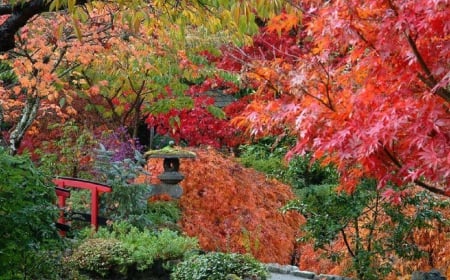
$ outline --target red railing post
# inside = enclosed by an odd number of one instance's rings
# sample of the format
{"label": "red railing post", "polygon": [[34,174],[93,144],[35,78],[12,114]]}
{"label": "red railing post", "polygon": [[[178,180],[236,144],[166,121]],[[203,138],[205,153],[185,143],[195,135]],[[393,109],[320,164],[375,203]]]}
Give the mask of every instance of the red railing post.
{"label": "red railing post", "polygon": [[91,189],[91,226],[95,227],[95,230],[99,229],[98,228],[98,193],[97,189],[93,189],[92,191]]}

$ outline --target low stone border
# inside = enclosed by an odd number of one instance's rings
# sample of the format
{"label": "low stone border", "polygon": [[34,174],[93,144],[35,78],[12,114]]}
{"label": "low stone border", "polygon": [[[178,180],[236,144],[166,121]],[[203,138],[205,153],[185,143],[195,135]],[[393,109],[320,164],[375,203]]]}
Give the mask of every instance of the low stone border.
{"label": "low stone border", "polygon": [[[321,274],[317,274],[313,272],[307,271],[302,271],[296,266],[286,265],[282,265],[275,263],[269,263],[265,265],[271,273],[284,274],[288,274],[296,277],[300,277],[308,279],[319,280],[352,280],[352,278],[339,276],[335,275]],[[433,269],[428,272],[418,271],[412,273],[412,280],[446,280],[447,278],[443,275],[442,275],[440,271],[436,269]]]}
{"label": "low stone border", "polygon": [[300,277],[308,279],[319,280],[352,280],[351,278],[334,275],[322,274],[317,274],[313,272],[307,271],[302,271],[296,266],[286,265],[282,265],[274,263],[265,264],[269,271],[269,272],[281,274],[288,274],[296,277]]}

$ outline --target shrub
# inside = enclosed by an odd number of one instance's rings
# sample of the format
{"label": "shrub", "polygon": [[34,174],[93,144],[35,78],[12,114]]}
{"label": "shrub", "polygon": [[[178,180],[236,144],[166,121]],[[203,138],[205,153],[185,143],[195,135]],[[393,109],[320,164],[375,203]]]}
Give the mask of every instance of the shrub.
{"label": "shrub", "polygon": [[92,149],[97,145],[92,132],[78,125],[72,121],[62,124],[57,123],[48,126],[45,136],[47,140],[40,143],[34,143],[40,147],[34,150],[39,159],[40,168],[53,176],[64,176],[90,179],[93,177],[92,170],[92,160],[93,156]]}
{"label": "shrub", "polygon": [[181,217],[181,210],[177,201],[174,200],[170,201],[153,201],[148,203],[147,209],[148,215],[147,213],[147,218],[151,221],[154,226],[158,227],[162,227],[177,228],[176,224]]}
{"label": "shrub", "polygon": [[243,278],[258,279],[268,279],[268,273],[266,267],[249,255],[243,255],[235,253],[229,253],[213,252],[203,255],[196,255],[182,262],[175,267],[174,271],[171,275],[171,280],[223,280],[228,278],[232,275]]}
{"label": "shrub", "polygon": [[117,223],[114,223],[111,231],[105,228],[101,228],[95,235],[96,238],[111,239],[119,240],[130,253],[130,258],[138,270],[142,271],[151,267],[155,260],[159,260],[164,261],[183,258],[186,253],[198,249],[198,244],[196,239],[179,235],[178,233],[167,229],[164,229],[160,231],[151,231],[147,229],[140,230],[140,229],[125,222],[121,222]]}
{"label": "shrub", "polygon": [[262,139],[258,142],[240,147],[241,154],[239,159],[242,164],[247,167],[251,167],[269,176],[277,179],[297,189],[305,188],[316,185],[329,184],[337,184],[338,180],[338,175],[336,169],[330,165],[324,166],[318,161],[311,162],[311,155],[297,156],[294,157],[286,164],[285,156],[292,144],[292,139],[286,138],[280,140],[275,138],[268,137]]}
{"label": "shrub", "polygon": [[332,184],[336,185],[338,182],[338,175],[337,171],[334,167],[330,165],[324,166],[321,165],[320,161],[316,161],[311,164],[311,155],[309,154],[304,156],[296,156],[289,162],[285,177],[285,181],[289,184],[296,189],[300,189],[318,185],[325,185]]}
{"label": "shrub", "polygon": [[125,220],[133,224],[142,228],[151,225],[151,221],[147,220],[147,201],[150,191],[150,186],[139,184],[133,184],[135,178],[142,174],[146,173],[142,166],[146,163],[143,156],[138,150],[134,150],[134,158],[125,158],[118,160],[113,159],[115,152],[107,149],[104,145],[100,144],[98,149],[96,149],[96,156],[95,167],[98,174],[98,179],[113,187],[113,192],[103,194],[100,203],[100,213],[106,217],[115,220]]}
{"label": "shrub", "polygon": [[51,279],[55,277],[53,268],[58,253],[62,247],[62,243],[57,233],[55,222],[57,218],[57,208],[53,203],[56,199],[53,185],[48,180],[39,169],[35,167],[28,156],[10,156],[4,149],[0,148],[0,251],[0,279],[7,279],[44,278]]}
{"label": "shrub", "polygon": [[283,162],[283,158],[287,151],[287,147],[282,145],[278,146],[275,146],[276,139],[268,137],[263,139],[256,143],[245,145],[243,145],[239,148],[240,152],[239,161],[246,167],[250,167],[254,169],[264,173],[270,177],[286,182],[285,178],[288,168],[285,162]]}
{"label": "shrub", "polygon": [[129,267],[131,266],[132,262],[130,251],[125,247],[123,243],[114,239],[94,238],[85,240],[79,247],[75,249],[72,255],[68,257],[67,262],[71,268],[95,277],[108,277],[114,275],[126,275]]}

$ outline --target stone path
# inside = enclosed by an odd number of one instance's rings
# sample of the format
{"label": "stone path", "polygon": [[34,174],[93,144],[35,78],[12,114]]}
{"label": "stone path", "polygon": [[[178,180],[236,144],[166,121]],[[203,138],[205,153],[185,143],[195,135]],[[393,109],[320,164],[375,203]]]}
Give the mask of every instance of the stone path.
{"label": "stone path", "polygon": [[270,280],[304,280],[313,279],[311,278],[306,278],[290,275],[292,274],[287,274],[271,273],[271,277]]}
{"label": "stone path", "polygon": [[313,272],[305,271],[301,271],[295,266],[286,265],[272,264],[266,264],[267,267],[271,275],[271,280],[306,280],[310,279],[319,280],[317,279],[324,280],[350,280],[350,278],[334,275],[330,275],[322,274],[318,275]]}

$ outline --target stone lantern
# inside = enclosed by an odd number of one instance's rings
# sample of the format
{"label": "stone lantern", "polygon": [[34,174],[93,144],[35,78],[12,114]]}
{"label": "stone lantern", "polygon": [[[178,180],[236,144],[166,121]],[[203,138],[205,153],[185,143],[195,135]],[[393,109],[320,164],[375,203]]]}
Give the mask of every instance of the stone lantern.
{"label": "stone lantern", "polygon": [[145,153],[146,158],[163,158],[163,164],[164,172],[157,176],[161,182],[160,184],[156,184],[152,185],[152,190],[150,196],[166,193],[170,195],[171,197],[176,199],[180,198],[183,192],[182,188],[178,184],[184,179],[184,175],[179,172],[180,158],[194,158],[196,157],[195,153],[177,148],[174,146],[174,142],[171,141],[168,146],[162,149],[156,150],[152,150]]}

